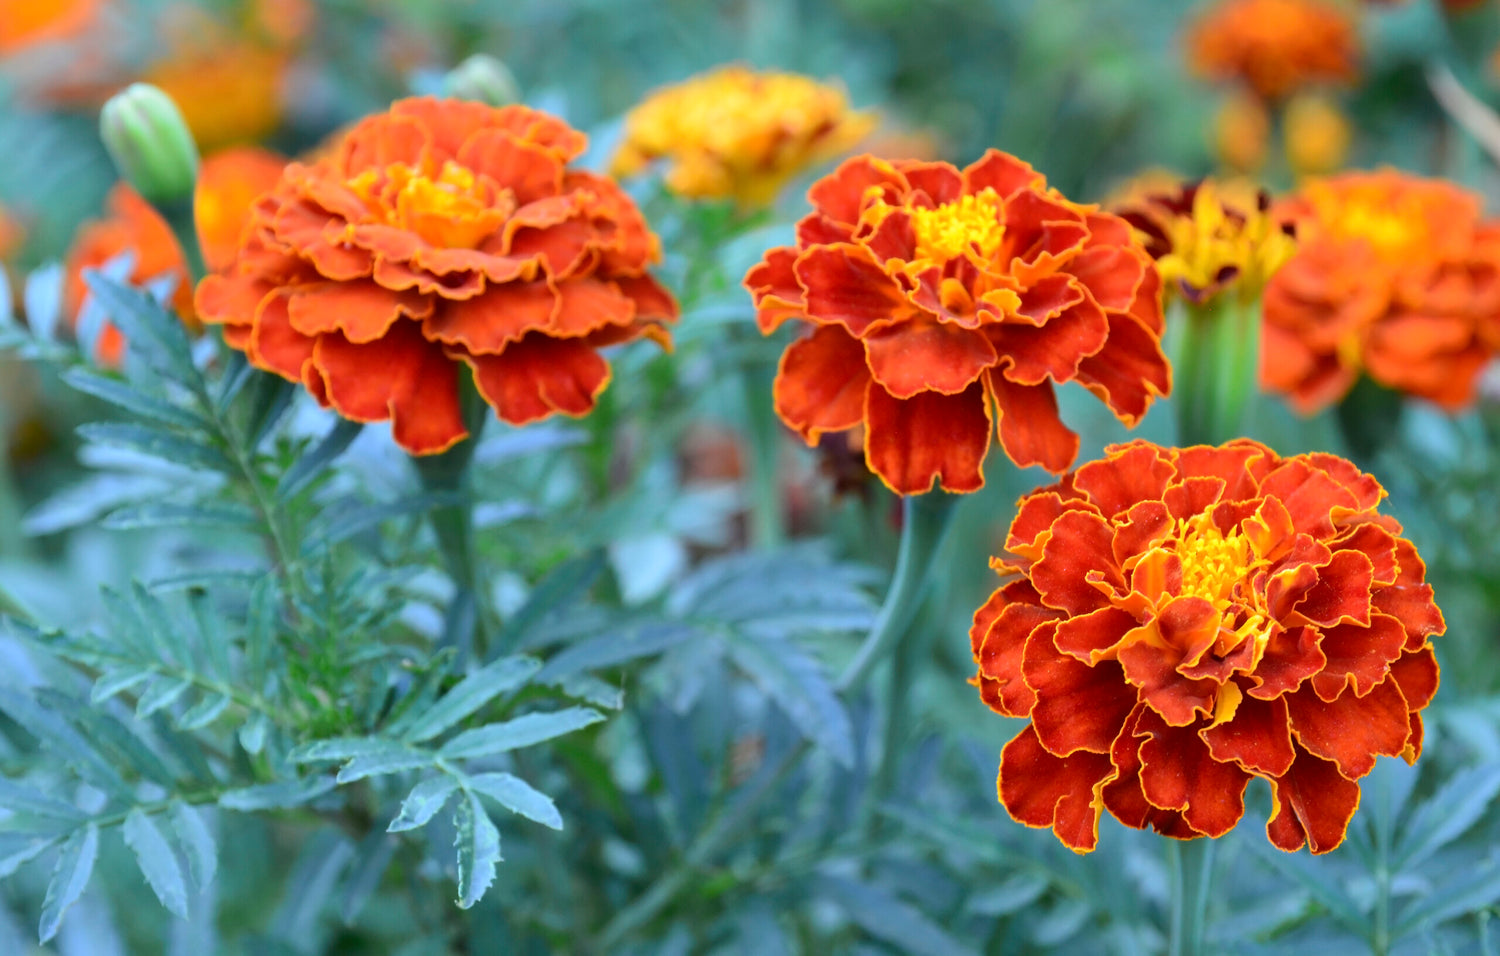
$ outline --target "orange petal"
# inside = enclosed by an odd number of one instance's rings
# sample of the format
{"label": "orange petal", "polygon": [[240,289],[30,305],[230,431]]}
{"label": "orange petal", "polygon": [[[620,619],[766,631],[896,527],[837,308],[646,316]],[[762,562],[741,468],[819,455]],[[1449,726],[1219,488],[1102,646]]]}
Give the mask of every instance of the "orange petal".
{"label": "orange petal", "polygon": [[864,248],[852,244],[832,247],[814,247],[803,252],[795,261],[793,270],[797,280],[805,291],[805,313],[810,319],[824,323],[839,322],[857,336],[863,336],[873,323],[901,321],[910,317],[917,311],[906,299],[901,289]]}
{"label": "orange petal", "polygon": [[635,316],[635,301],[624,294],[616,283],[595,278],[576,278],[558,285],[558,306],[545,330],[550,334],[562,338],[581,337],[604,327],[628,325]]}
{"label": "orange petal", "polygon": [[1340,774],[1334,763],[1310,754],[1299,746],[1296,750],[1296,758],[1287,774],[1271,779],[1276,807],[1267,825],[1267,836],[1275,846],[1293,853],[1306,843],[1315,855],[1330,852],[1343,841],[1348,823],[1359,804],[1360,792],[1358,785]]}
{"label": "orange petal", "polygon": [[475,383],[481,394],[503,420],[518,425],[546,417],[557,411],[577,418],[588,413],[610,379],[609,365],[592,346],[575,339],[555,339],[533,332],[496,354],[467,355],[463,358],[475,370]]}
{"label": "orange petal", "polygon": [[1109,600],[1101,591],[1084,581],[1084,571],[1101,570],[1109,582],[1122,590],[1124,578],[1113,560],[1111,549],[1112,534],[1107,523],[1097,514],[1081,511],[1068,511],[1057,519],[1041,556],[1031,567],[1030,577],[1046,606],[1067,612],[1071,616],[1080,616],[1109,605]]}
{"label": "orange petal", "polygon": [[1387,679],[1361,698],[1348,688],[1335,702],[1326,702],[1306,687],[1286,698],[1292,730],[1300,745],[1310,752],[1335,762],[1342,774],[1352,780],[1363,776],[1373,769],[1377,755],[1399,756],[1406,744],[1409,732],[1407,703],[1395,680]]}
{"label": "orange petal", "polygon": [[290,381],[300,383],[303,379],[303,367],[312,360],[315,340],[296,331],[289,322],[287,290],[279,290],[265,296],[258,306],[251,335],[246,347],[247,359],[255,366],[279,374]]}
{"label": "orange petal", "polygon": [[1142,714],[1136,732],[1148,731],[1151,737],[1142,744],[1139,754],[1142,765],[1140,776],[1142,790],[1148,802],[1162,809],[1181,810],[1188,825],[1195,831],[1211,837],[1221,836],[1233,828],[1244,813],[1243,796],[1251,776],[1234,763],[1218,761],[1192,728],[1169,727],[1148,710]]}
{"label": "orange petal", "polygon": [[1024,653],[1023,672],[1026,683],[1035,693],[1037,700],[1030,714],[1039,742],[1051,753],[1064,757],[1081,750],[1105,755],[1137,702],[1133,689],[1127,686],[1117,663],[1107,660],[1092,667],[1057,651],[1054,632],[1037,629],[1027,641]]}
{"label": "orange petal", "polygon": [[383,338],[367,343],[355,344],[336,332],[319,336],[313,364],[320,375],[326,400],[344,417],[361,422],[391,420],[394,441],[412,455],[425,455],[443,452],[467,436],[459,403],[456,364],[438,346],[423,339],[415,323],[397,323]]}
{"label": "orange petal", "polygon": [[866,464],[897,494],[925,494],[936,480],[944,491],[959,493],[973,492],[983,486],[982,462],[988,449],[991,424],[988,403],[981,383],[976,382],[957,396],[924,391],[909,399],[897,399],[875,384],[866,389],[865,420],[867,429],[865,443]]}
{"label": "orange petal", "polygon": [[1363,695],[1385,680],[1390,664],[1400,658],[1406,636],[1398,620],[1379,613],[1373,615],[1369,626],[1345,625],[1324,629],[1319,647],[1326,660],[1324,668],[1312,678],[1312,687],[1324,701],[1338,699],[1347,686],[1352,686],[1356,694]]}
{"label": "orange petal", "polygon": [[194,194],[194,219],[205,263],[210,270],[217,271],[227,268],[234,258],[240,244],[241,235],[249,221],[252,205],[259,196],[273,188],[280,180],[286,161],[284,157],[266,150],[252,147],[235,147],[207,156],[201,164]]}
{"label": "orange petal", "polygon": [[294,329],[304,335],[313,336],[327,332],[340,332],[353,344],[364,344],[384,337],[401,316],[420,319],[432,313],[433,304],[430,298],[412,293],[394,293],[369,280],[295,286],[289,296],[289,319]]}
{"label": "orange petal", "polygon": [[426,125],[414,117],[398,115],[394,106],[391,114],[377,114],[361,121],[347,133],[341,145],[341,164],[347,173],[357,173],[369,169],[383,169],[390,165],[400,163],[419,170],[428,164],[432,142],[432,136]]}
{"label": "orange petal", "polygon": [[1202,729],[1200,734],[1215,758],[1221,761],[1237,761],[1249,771],[1262,776],[1280,776],[1286,773],[1294,758],[1294,753],[1285,699],[1281,698],[1266,701],[1245,695],[1241,700],[1233,716],[1229,721]]}
{"label": "orange petal", "polygon": [[474,131],[456,154],[458,162],[477,174],[487,175],[505,188],[511,190],[518,205],[557,195],[563,187],[563,160],[542,146],[522,141],[511,133],[500,129]]}
{"label": "orange petal", "polygon": [[275,290],[273,285],[250,275],[208,275],[199,282],[194,299],[195,313],[207,324],[250,325],[265,296]]}
{"label": "orange petal", "polygon": [[921,317],[871,330],[862,337],[870,371],[876,381],[896,398],[906,399],[926,390],[952,395],[964,392],[998,359],[996,349],[983,333]]}
{"label": "orange petal", "polygon": [[545,329],[551,325],[560,306],[560,295],[547,281],[526,282],[509,283],[491,288],[483,295],[464,301],[442,303],[424,323],[424,333],[430,340],[461,347],[471,355],[496,355],[531,331]]}
{"label": "orange petal", "polygon": [[992,370],[984,380],[995,400],[999,416],[998,433],[1001,445],[1008,457],[1020,467],[1039,465],[1052,473],[1064,472],[1076,458],[1079,440],[1076,434],[1063,425],[1057,411],[1056,398],[1050,383],[1035,385],[1016,384],[1005,379],[1003,372]]}
{"label": "orange petal", "polygon": [[809,445],[815,445],[823,432],[850,429],[864,420],[865,394],[871,380],[861,344],[839,325],[817,327],[811,334],[793,343],[782,356],[773,389],[776,412],[788,426],[797,431]]}
{"label": "orange petal", "polygon": [[748,272],[744,280],[745,287],[751,292],[757,311],[757,324],[763,334],[769,334],[790,318],[802,316],[804,312],[803,292],[793,272],[793,265],[799,253],[796,248],[780,247],[768,251],[764,260]]}
{"label": "orange petal", "polygon": [[1042,747],[1033,727],[1029,725],[1003,748],[997,783],[998,798],[1014,819],[1027,826],[1041,828],[1050,827],[1061,841],[1076,852],[1088,852],[1096,847],[1102,800],[1100,791],[1114,771],[1108,755],[1080,752],[1065,758],[1055,756]]}

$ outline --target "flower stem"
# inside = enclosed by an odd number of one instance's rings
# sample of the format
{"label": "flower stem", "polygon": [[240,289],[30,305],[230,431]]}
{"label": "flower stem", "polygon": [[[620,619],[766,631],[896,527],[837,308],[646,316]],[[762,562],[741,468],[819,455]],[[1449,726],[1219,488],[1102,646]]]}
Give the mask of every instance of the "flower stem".
{"label": "flower stem", "polygon": [[924,596],[934,557],[946,537],[958,497],[940,491],[903,498],[903,523],[896,568],[885,600],[868,636],[838,682],[839,692],[845,692],[860,685],[879,662],[885,658],[910,625]]}
{"label": "flower stem", "polygon": [[753,545],[767,549],[778,547],[784,540],[785,521],[778,479],[779,450],[781,442],[780,425],[771,401],[771,383],[774,377],[774,368],[767,368],[758,363],[746,363],[741,372],[744,396],[748,442],[751,453],[748,464],[750,484],[750,539]]}
{"label": "flower stem", "polygon": [[1208,837],[1189,840],[1166,839],[1165,844],[1172,891],[1168,956],[1198,956],[1206,951],[1204,946],[1207,906],[1211,888],[1215,842]]}
{"label": "flower stem", "polygon": [[1169,321],[1177,329],[1172,350],[1178,377],[1175,401],[1179,427],[1180,445],[1219,444],[1240,435],[1245,409],[1253,394],[1259,367],[1260,300],[1245,301],[1229,293],[1200,304],[1178,305]]}

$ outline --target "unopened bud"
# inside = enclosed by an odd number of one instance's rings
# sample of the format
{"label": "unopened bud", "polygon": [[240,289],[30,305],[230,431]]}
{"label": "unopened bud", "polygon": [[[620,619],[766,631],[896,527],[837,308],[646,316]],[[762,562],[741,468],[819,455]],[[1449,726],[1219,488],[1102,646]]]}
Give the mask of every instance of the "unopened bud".
{"label": "unopened bud", "polygon": [[511,72],[500,60],[485,54],[475,54],[465,60],[447,74],[443,81],[443,92],[450,97],[481,102],[494,106],[502,106],[519,102],[521,96],[519,87]]}
{"label": "unopened bud", "polygon": [[109,99],[102,109],[100,120],[101,137],[120,175],[148,201],[159,206],[186,201],[192,197],[198,166],[198,154],[193,138],[175,102],[161,89],[145,83],[134,83]]}

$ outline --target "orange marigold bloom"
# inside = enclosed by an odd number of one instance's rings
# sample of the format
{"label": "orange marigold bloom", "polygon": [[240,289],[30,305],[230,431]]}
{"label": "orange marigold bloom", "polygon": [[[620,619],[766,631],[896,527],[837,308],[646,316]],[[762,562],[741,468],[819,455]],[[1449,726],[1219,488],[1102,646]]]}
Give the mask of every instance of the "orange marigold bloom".
{"label": "orange marigold bloom", "polygon": [[1287,105],[1283,122],[1286,155],[1293,172],[1300,176],[1324,175],[1343,167],[1353,134],[1351,123],[1335,101],[1319,94],[1299,94],[1291,99]]}
{"label": "orange marigold bloom", "polygon": [[1123,219],[1062,198],[1029,164],[994,150],[962,171],[947,163],[851,158],[808,193],[815,210],[798,224],[796,246],[774,248],[746,276],[762,331],[768,334],[790,318],[806,323],[805,333],[783,356],[773,389],[779,417],[812,444],[823,434],[865,426],[864,457],[870,469],[899,494],[923,494],[935,480],[947,491],[970,492],[983,486],[982,465],[997,421],[1000,444],[1015,463],[1063,471],[1075,458],[1079,439],[1059,419],[1053,384],[1077,379],[1131,426],[1170,388],[1170,374],[1159,345],[1162,322],[1159,274]]}
{"label": "orange marigold bloom", "polygon": [[[84,225],[77,234],[66,260],[64,299],[65,312],[75,323],[89,292],[82,273],[85,269],[98,268],[127,252],[135,256],[134,268],[129,277],[134,284],[169,276],[176,284],[169,305],[186,321],[193,325],[193,292],[182,250],[171,228],[152,206],[124,182],[114,185],[107,196],[107,217]],[[125,339],[114,326],[106,324],[95,343],[95,359],[103,365],[117,366],[124,355]]]}
{"label": "orange marigold bloom", "polygon": [[87,30],[98,19],[103,0],[0,0],[0,55],[9,55],[39,44],[69,39]]}
{"label": "orange marigold bloom", "polygon": [[1339,845],[1360,798],[1357,780],[1372,769],[1379,754],[1415,761],[1423,745],[1421,716],[1437,689],[1439,671],[1429,638],[1445,629],[1420,557],[1395,520],[1376,511],[1384,492],[1375,479],[1336,455],[1312,454],[1283,459],[1255,441],[1238,440],[1222,446],[1167,449],[1143,442],[1114,446],[1099,460],[1022,499],[1001,555],[991,565],[1007,580],[976,614],[970,635],[981,696],[996,712],[1031,721],[1003,750],[997,784],[999,799],[1017,821],[1050,829],[1076,853],[1093,850],[1103,809],[1127,825],[1182,839],[1222,836],[1237,824],[1251,777],[1268,779],[1275,800],[1266,835],[1282,850],[1324,853]]}
{"label": "orange marigold bloom", "polygon": [[210,270],[217,271],[227,268],[235,256],[253,204],[257,198],[277,185],[287,162],[286,158],[267,150],[255,147],[231,147],[205,159],[201,165],[194,197],[194,219],[205,264]]}
{"label": "orange marigold bloom", "polygon": [[844,90],[797,74],[753,71],[741,65],[729,65],[654,92],[627,115],[624,140],[613,162],[615,175],[631,175],[662,157],[671,162],[665,182],[672,191],[689,198],[733,198],[746,207],[770,202],[790,178],[810,166],[848,151],[876,125],[874,114],[851,111]]}
{"label": "orange marigold bloom", "polygon": [[628,196],[611,179],[566,167],[586,147],[586,137],[550,115],[519,106],[496,108],[472,102],[420,98],[404,100],[354,126],[327,157],[311,165],[290,163],[274,189],[256,201],[237,255],[226,272],[201,281],[195,301],[204,320],[224,325],[225,340],[258,367],[304,384],[322,404],[357,422],[391,420],[396,442],[415,455],[439,453],[467,436],[459,401],[458,364],[470,366],[479,392],[502,419],[518,425],[560,412],[578,417],[590,411],[611,374],[599,348],[645,336],[671,344],[662,323],[676,318],[677,303],[645,270],[659,255],[657,240]]}
{"label": "orange marigold bloom", "polygon": [[1357,172],[1309,182],[1277,207],[1277,213],[1296,223],[1300,249],[1268,285],[1264,301],[1264,342],[1261,376],[1266,388],[1287,393],[1294,408],[1307,415],[1343,397],[1364,371],[1380,384],[1456,410],[1471,401],[1479,373],[1500,346],[1500,223],[1481,220],[1479,197],[1452,184],[1389,170]]}
{"label": "orange marigold bloom", "polygon": [[1311,83],[1322,81],[1350,81],[1356,78],[1360,48],[1356,25],[1348,12],[1324,0],[1222,0],[1191,25],[1185,37],[1190,68],[1199,75],[1216,80],[1239,80],[1265,99],[1279,99]]}

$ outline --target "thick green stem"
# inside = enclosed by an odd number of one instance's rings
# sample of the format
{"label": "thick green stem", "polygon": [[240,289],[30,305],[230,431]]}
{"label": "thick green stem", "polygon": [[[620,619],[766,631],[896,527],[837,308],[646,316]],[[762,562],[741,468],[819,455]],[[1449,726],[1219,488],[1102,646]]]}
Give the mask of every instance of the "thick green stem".
{"label": "thick green stem", "polygon": [[1177,409],[1180,445],[1219,444],[1240,435],[1246,407],[1254,393],[1260,358],[1260,301],[1245,301],[1232,294],[1224,294],[1202,304],[1181,304],[1174,308],[1171,322],[1175,329],[1171,349],[1177,377],[1174,403]]}
{"label": "thick green stem", "polygon": [[748,466],[750,485],[750,541],[755,546],[768,549],[775,548],[783,542],[785,534],[785,519],[781,491],[778,483],[781,436],[781,426],[771,400],[775,369],[758,363],[743,366],[741,373],[750,456]]}
{"label": "thick green stem", "polygon": [[836,685],[842,693],[859,686],[878,663],[885,658],[910,625],[924,596],[934,557],[946,536],[958,497],[940,491],[903,498],[903,524],[896,568],[884,602],[871,631]]}
{"label": "thick green stem", "polygon": [[1169,956],[1198,956],[1207,951],[1204,944],[1207,921],[1207,907],[1211,889],[1215,843],[1210,837],[1188,840],[1166,839],[1165,844],[1172,892],[1169,934]]}

